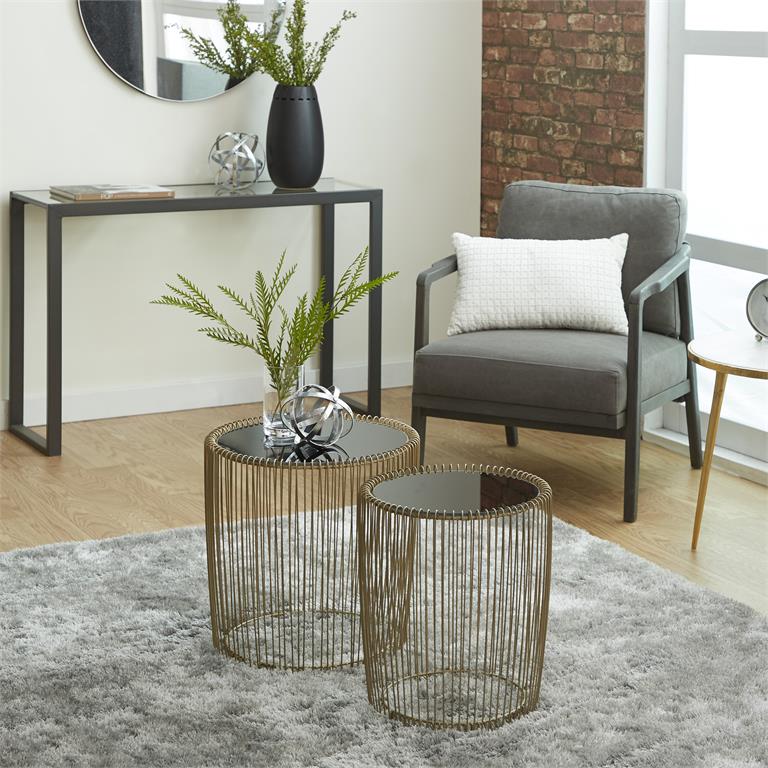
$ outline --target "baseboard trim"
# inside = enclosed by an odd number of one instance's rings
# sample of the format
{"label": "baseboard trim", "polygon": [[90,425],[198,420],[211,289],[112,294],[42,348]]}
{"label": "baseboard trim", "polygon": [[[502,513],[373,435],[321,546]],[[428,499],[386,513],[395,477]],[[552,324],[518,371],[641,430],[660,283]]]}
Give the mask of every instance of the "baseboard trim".
{"label": "baseboard trim", "polygon": [[[768,463],[759,460],[716,445],[713,460],[713,467],[768,487]],[[643,437],[647,442],[659,445],[679,454],[688,455],[688,440],[686,434],[663,428],[644,429]]]}
{"label": "baseboard trim", "polygon": [[[63,422],[71,422],[121,417],[134,415],[177,411],[254,402],[260,400],[263,392],[262,376],[246,376],[165,382],[148,386],[102,390],[65,391],[62,400]],[[391,388],[410,385],[412,381],[412,361],[382,364],[382,388]],[[361,391],[366,388],[367,366],[350,366],[336,369],[335,382],[343,392]],[[42,393],[24,398],[25,422],[29,427],[45,424],[45,398]],[[8,430],[8,400],[0,400],[0,429]],[[316,381],[319,373],[315,368],[307,372],[307,382]]]}

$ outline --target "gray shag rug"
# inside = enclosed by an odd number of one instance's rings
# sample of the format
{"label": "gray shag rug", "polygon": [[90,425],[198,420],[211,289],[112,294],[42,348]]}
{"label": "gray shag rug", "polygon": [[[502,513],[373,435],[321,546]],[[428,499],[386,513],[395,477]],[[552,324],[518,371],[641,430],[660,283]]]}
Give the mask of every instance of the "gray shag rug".
{"label": "gray shag rug", "polygon": [[0,556],[0,766],[185,766],[308,766],[361,768],[367,766],[593,766],[756,768],[768,764],[768,620],[747,607],[697,587],[617,547],[556,520],[550,622],[540,705],[535,712],[491,732],[439,732],[397,724],[372,710],[366,700],[363,670],[288,673],[252,668],[219,655],[211,646],[204,537],[198,528],[17,551]]}

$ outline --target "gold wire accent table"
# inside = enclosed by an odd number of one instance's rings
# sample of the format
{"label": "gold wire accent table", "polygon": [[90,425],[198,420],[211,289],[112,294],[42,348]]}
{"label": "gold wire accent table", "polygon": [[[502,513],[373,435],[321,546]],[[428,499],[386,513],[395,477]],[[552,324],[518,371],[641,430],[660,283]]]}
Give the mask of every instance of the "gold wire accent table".
{"label": "gold wire accent table", "polygon": [[551,577],[552,493],[548,484],[536,476],[514,469],[471,465],[413,468],[387,473],[368,481],[362,488],[358,510],[359,571],[366,681],[369,701],[374,708],[403,723],[464,730],[495,727],[534,709],[538,701],[543,665]]}
{"label": "gold wire accent table", "polygon": [[420,438],[411,427],[386,417],[356,416],[354,429],[339,444],[343,452],[326,454],[309,462],[296,461],[291,448],[265,448],[260,418],[230,423],[211,432],[204,443],[206,540],[213,643],[221,652],[254,666],[289,669],[330,668],[360,663],[362,654],[357,568],[355,505],[363,482],[378,474],[417,465]]}

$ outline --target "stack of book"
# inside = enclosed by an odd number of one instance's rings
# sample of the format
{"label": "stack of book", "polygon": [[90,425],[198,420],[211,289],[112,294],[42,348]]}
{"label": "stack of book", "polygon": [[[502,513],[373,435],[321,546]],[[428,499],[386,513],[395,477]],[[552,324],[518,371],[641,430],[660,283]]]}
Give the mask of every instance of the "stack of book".
{"label": "stack of book", "polygon": [[173,189],[158,186],[146,185],[71,185],[69,186],[51,186],[49,189],[51,196],[57,199],[75,202],[142,199],[153,199],[172,198],[176,195]]}

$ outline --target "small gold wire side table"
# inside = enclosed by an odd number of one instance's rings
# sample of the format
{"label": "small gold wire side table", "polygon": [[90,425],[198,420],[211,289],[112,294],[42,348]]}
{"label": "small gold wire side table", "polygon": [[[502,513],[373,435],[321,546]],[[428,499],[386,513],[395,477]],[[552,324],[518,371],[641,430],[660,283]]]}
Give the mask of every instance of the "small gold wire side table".
{"label": "small gold wire side table", "polygon": [[496,727],[535,708],[539,697],[547,624],[551,573],[552,495],[549,485],[540,478],[518,470],[483,466],[431,466],[391,472],[369,480],[363,487],[358,508],[359,571],[365,668],[369,702],[374,708],[404,723],[465,730]]}
{"label": "small gold wire side table", "polygon": [[356,416],[354,429],[339,442],[339,451],[329,452],[309,462],[297,461],[292,448],[266,448],[260,419],[242,420],[218,428],[205,439],[205,503],[207,556],[213,644],[225,654],[255,666],[290,669],[329,668],[360,663],[362,653],[357,568],[355,506],[361,485],[373,475],[417,465],[420,438],[413,428],[389,418]]}

